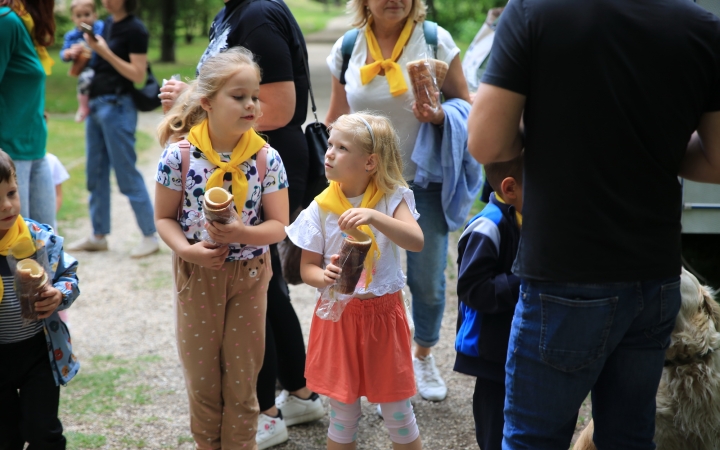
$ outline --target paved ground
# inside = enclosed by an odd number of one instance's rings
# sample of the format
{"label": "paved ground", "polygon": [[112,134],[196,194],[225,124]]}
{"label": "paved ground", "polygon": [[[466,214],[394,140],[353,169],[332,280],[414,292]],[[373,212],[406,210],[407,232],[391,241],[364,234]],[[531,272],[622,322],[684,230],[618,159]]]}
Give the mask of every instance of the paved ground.
{"label": "paved ground", "polygon": [[[186,396],[174,340],[173,299],[169,250],[165,246],[160,253],[139,261],[129,259],[128,252],[141,237],[128,202],[115,187],[112,198],[112,233],[110,237],[110,251],[98,254],[78,254],[82,294],[70,311],[74,345],[80,360],[85,362],[86,374],[115,362],[127,368],[134,377],[125,378],[125,391],[144,392],[145,401],[121,401],[114,412],[99,414],[73,414],[64,409],[62,418],[68,432],[106,435],[106,444],[98,448],[110,449],[139,448],[194,448],[187,440],[189,434]],[[456,269],[451,254],[447,272],[447,301],[440,341],[434,352],[449,389],[448,399],[438,403],[427,402],[416,396],[413,401],[425,449],[476,449],[471,403],[474,380],[452,372],[454,329],[457,310],[454,290]],[[325,61],[333,43],[344,31],[343,22],[335,20],[326,32],[308,37],[309,60],[320,120],[324,119],[329,100],[330,78]],[[390,449],[391,445],[373,405],[364,404],[359,436],[359,449]],[[276,449],[323,449],[328,423],[326,418],[315,423],[291,428],[289,442]],[[291,291],[292,300],[302,324],[306,340],[314,302],[314,291],[306,286],[292,286]],[[154,170],[161,148],[157,146],[142,156],[139,164],[152,195]],[[60,232],[70,240],[90,234],[89,222],[81,221],[77,226],[61,228]],[[152,134],[160,116],[156,113],[141,114],[140,128]],[[107,356],[115,357],[109,364]]]}

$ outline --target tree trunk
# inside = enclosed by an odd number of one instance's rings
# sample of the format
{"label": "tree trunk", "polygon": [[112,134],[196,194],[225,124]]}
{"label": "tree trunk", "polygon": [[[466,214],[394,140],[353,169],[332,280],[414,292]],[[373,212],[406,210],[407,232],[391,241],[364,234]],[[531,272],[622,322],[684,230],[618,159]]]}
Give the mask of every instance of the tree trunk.
{"label": "tree trunk", "polygon": [[162,0],[162,29],[160,62],[175,62],[175,33],[177,13],[177,9],[176,0]]}
{"label": "tree trunk", "polygon": [[437,22],[436,11],[434,3],[434,0],[426,0],[426,4],[427,6],[429,19],[433,21]]}

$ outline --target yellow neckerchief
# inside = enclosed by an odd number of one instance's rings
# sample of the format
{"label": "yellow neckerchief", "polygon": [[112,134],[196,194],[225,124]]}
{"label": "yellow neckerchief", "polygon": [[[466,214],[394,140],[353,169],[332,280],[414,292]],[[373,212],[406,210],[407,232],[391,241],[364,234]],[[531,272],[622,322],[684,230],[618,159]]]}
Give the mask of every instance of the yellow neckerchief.
{"label": "yellow neckerchief", "polygon": [[[329,186],[314,199],[322,209],[333,213],[339,216],[349,209],[354,208],[342,191],[339,183],[331,181]],[[372,276],[375,260],[379,259],[381,254],[374,235],[370,227],[366,225],[361,225],[359,230],[370,236],[372,242],[369,253],[364,262],[364,268],[366,272],[365,285],[366,290],[372,280]],[[360,208],[374,208],[385,194],[378,188],[373,179],[368,185],[361,201]]]}
{"label": "yellow neckerchief", "polygon": [[[0,241],[0,255],[7,257],[11,249],[19,243],[25,241],[21,252],[17,252],[17,248],[13,255],[17,259],[21,259],[29,257],[35,252],[35,248],[31,234],[24,219],[19,215],[18,215],[14,224],[10,229],[8,229],[4,237]],[[1,303],[4,293],[4,287],[2,282],[0,282],[0,301]]]}
{"label": "yellow neckerchief", "polygon": [[[522,228],[522,214],[515,209],[516,217],[517,222],[519,227]],[[493,193],[497,201],[503,204],[507,204],[506,203],[501,197],[496,194],[498,193]]]}
{"label": "yellow neckerchief", "polygon": [[392,52],[391,57],[387,59],[383,58],[381,49],[371,27],[373,20],[371,15],[365,28],[365,35],[368,45],[370,55],[375,61],[360,67],[361,81],[363,85],[367,84],[384,69],[391,93],[393,97],[401,95],[406,92],[408,88],[400,65],[396,62],[405,46],[409,40],[414,26],[414,21],[410,18],[408,18]]}
{"label": "yellow neckerchief", "polygon": [[16,7],[12,9],[19,17],[25,26],[30,35],[30,36],[46,75],[51,75],[52,67],[55,62],[50,56],[45,46],[41,46],[36,40],[33,34],[35,25],[31,15],[27,13],[21,2],[17,2]]}
{"label": "yellow neckerchief", "polygon": [[232,192],[236,207],[241,211],[246,199],[248,187],[247,178],[240,168],[241,164],[248,160],[262,148],[266,143],[252,128],[244,133],[233,150],[229,162],[222,162],[219,154],[213,149],[209,134],[208,120],[206,118],[203,122],[191,128],[188,134],[187,139],[194,147],[203,153],[210,162],[217,167],[209,178],[205,187],[206,191],[213,187],[222,187],[224,176],[228,172],[232,173]]}

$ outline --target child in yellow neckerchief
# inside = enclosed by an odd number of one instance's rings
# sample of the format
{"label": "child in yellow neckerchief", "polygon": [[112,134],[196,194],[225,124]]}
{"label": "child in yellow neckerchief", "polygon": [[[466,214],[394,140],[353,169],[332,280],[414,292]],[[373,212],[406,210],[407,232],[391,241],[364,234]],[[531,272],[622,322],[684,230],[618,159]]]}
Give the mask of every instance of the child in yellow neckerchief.
{"label": "child in yellow neckerchief", "polygon": [[[60,386],[68,383],[79,370],[79,363],[72,351],[70,335],[57,312],[71,305],[78,295],[77,262],[63,251],[63,238],[54,234],[51,227],[23,218],[20,214],[21,203],[17,185],[15,164],[6,152],[0,150],[0,357],[8,366],[0,372],[0,408],[2,415],[0,422],[0,448],[22,448],[24,443],[29,443],[29,448],[66,448],[62,425],[58,415]],[[23,297],[17,289],[14,263],[34,256],[41,242],[48,260],[47,281],[39,291],[37,297]],[[28,310],[38,315],[36,320],[27,319]]]}
{"label": "child in yellow neckerchief", "polygon": [[[328,149],[325,158],[325,171],[330,184],[299,216],[287,230],[289,238],[302,249],[301,274],[304,282],[321,290],[338,283],[346,272],[358,269],[344,266],[338,254],[347,235],[357,228],[370,237],[372,243],[354,293],[337,320],[322,320],[316,312],[311,326],[305,372],[308,389],[329,396],[331,408],[328,433],[329,448],[351,448],[355,439],[360,411],[360,397],[366,396],[370,402],[380,403],[392,443],[411,449],[421,449],[419,432],[409,399],[416,391],[413,369],[409,323],[402,297],[405,280],[400,259],[400,247],[409,251],[420,251],[424,243],[423,233],[417,223],[414,197],[403,178],[398,138],[388,118],[366,113],[342,115],[331,127]],[[320,299],[316,311],[326,300]]]}
{"label": "child in yellow neckerchief", "polygon": [[[156,178],[156,223],[159,234],[173,251],[177,300],[177,342],[188,391],[192,433],[198,448],[255,448],[259,414],[256,387],[265,351],[265,330],[268,287],[272,274],[269,245],[283,240],[289,219],[287,176],[281,158],[253,129],[261,115],[260,90],[260,71],[250,51],[241,47],[235,47],[204,60],[197,78],[157,128],[162,145],[182,135],[188,139],[169,144],[161,157]],[[202,213],[206,191],[212,188],[223,188],[230,192],[239,219],[231,223],[207,222],[205,229],[194,220]],[[217,245],[199,238],[205,230]]]}

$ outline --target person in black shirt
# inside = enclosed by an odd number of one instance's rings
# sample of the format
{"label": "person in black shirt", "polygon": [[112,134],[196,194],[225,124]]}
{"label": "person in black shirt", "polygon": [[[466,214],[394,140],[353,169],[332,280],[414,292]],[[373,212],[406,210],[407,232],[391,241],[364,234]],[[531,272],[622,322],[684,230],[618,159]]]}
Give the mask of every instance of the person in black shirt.
{"label": "person in black shirt", "polygon": [[720,19],[687,0],[554,0],[511,0],[500,18],[491,57],[469,119],[469,150],[482,164],[511,159],[525,146],[523,232],[513,272],[523,280],[513,322],[507,364],[504,449],[568,449],[580,405],[591,390],[595,425],[594,441],[599,448],[653,449],[655,398],[665,354],[679,305],[681,187],[677,175],[697,181],[720,183]]}
{"label": "person in black shirt", "polygon": [[109,249],[106,237],[111,230],[110,209],[110,167],[114,169],[119,188],[129,199],[139,227],[144,237],[140,244],[130,252],[131,257],[138,258],[157,252],[159,248],[153,217],[153,207],[142,176],[136,167],[135,134],[137,123],[137,111],[130,94],[134,84],[145,80],[147,64],[148,33],[141,21],[132,14],[137,5],[137,0],[104,0],[103,4],[111,15],[105,20],[103,35],[94,37],[85,34],[85,40],[97,55],[91,64],[95,74],[89,89],[90,111],[86,124],[87,186],[90,193],[89,204],[93,235],[68,245],[70,251],[103,251]]}
{"label": "person in black shirt", "polygon": [[[263,114],[258,121],[256,129],[281,156],[288,175],[290,208],[291,214],[302,207],[308,170],[308,150],[302,127],[305,121],[308,105],[308,76],[302,59],[308,56],[301,30],[286,5],[278,0],[229,0],[213,21],[210,31],[210,42],[198,64],[198,70],[207,58],[231,47],[242,46],[252,51],[262,71],[262,77],[259,97]],[[283,278],[281,265],[276,244],[270,247],[273,276],[268,287],[265,358],[258,379],[257,394],[261,412],[258,429],[257,442],[260,450],[285,442],[288,438],[286,426],[317,420],[325,414],[319,396],[307,389],[304,374],[306,356],[301,326],[290,300],[288,288]],[[170,80],[162,87],[160,97],[165,108],[170,107],[187,85],[181,81]],[[275,398],[276,379],[284,389],[279,398]]]}

